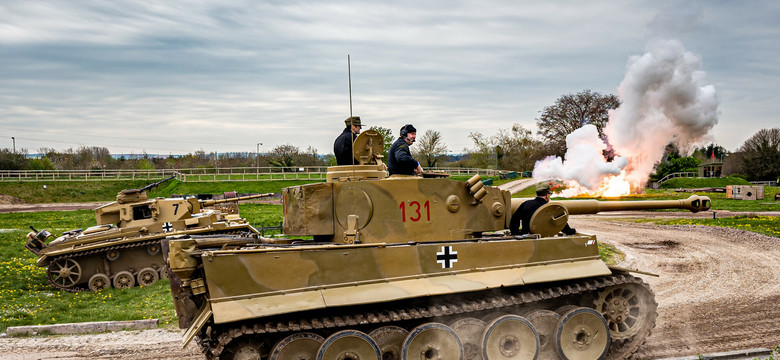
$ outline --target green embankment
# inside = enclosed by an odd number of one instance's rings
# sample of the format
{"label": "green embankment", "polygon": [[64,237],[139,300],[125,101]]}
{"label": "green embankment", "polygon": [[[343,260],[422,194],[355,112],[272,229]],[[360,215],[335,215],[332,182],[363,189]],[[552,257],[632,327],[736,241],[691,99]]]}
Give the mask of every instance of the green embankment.
{"label": "green embankment", "polygon": [[696,188],[719,187],[725,187],[728,185],[751,185],[751,183],[744,179],[737,177],[725,177],[721,178],[675,178],[661,184],[661,188],[671,189],[684,188]]}

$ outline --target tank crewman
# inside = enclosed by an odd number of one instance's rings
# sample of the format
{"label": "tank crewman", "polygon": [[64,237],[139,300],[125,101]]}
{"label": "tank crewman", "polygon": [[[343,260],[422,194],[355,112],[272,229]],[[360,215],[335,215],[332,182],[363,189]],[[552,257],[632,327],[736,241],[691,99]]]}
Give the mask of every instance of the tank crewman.
{"label": "tank crewman", "polygon": [[415,141],[416,137],[416,130],[413,125],[407,124],[402,127],[400,131],[400,136],[392,145],[388,153],[388,167],[389,175],[414,175],[421,174],[423,170],[419,163],[411,155],[409,148]]}
{"label": "tank crewman", "polygon": [[[536,193],[537,197],[531,200],[526,201],[521,204],[512,216],[510,222],[510,230],[512,235],[524,235],[530,233],[530,220],[534,213],[542,206],[549,202],[552,191],[549,182],[543,182],[536,185]],[[572,235],[576,233],[576,229],[570,227],[567,223],[563,229],[562,232],[568,235]]]}
{"label": "tank crewman", "polygon": [[357,136],[360,132],[362,127],[360,116],[352,116],[345,120],[346,127],[340,135],[336,139],[334,143],[334,154],[337,161],[337,165],[353,165],[353,150],[352,145]]}

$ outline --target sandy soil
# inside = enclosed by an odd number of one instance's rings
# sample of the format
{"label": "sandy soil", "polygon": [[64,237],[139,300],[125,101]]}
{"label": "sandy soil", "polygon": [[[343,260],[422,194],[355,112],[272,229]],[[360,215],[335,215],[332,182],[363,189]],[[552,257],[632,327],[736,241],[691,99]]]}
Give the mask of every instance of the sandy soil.
{"label": "sandy soil", "polygon": [[[659,306],[659,315],[655,330],[634,358],[651,359],[761,347],[773,347],[780,343],[780,239],[738,230],[697,226],[663,226],[631,224],[616,222],[602,216],[581,216],[571,220],[571,224],[581,232],[597,235],[601,241],[613,244],[627,255],[622,265],[656,273],[661,277],[642,276],[654,289]],[[182,350],[179,330],[154,330],[75,336],[14,338],[0,338],[0,359],[201,359],[197,346],[191,345]]]}

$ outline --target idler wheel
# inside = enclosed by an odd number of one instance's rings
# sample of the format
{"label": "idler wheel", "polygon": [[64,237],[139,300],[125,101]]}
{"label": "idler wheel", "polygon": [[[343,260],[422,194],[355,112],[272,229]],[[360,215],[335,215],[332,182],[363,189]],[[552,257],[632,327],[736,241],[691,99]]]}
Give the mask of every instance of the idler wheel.
{"label": "idler wheel", "polygon": [[475,318],[463,318],[455,321],[450,326],[456,333],[459,337],[463,345],[464,359],[467,360],[483,360],[482,351],[482,338],[487,324],[483,321]]}
{"label": "idler wheel", "polygon": [[513,359],[536,359],[540,346],[538,334],[531,322],[525,318],[517,315],[504,315],[494,320],[487,325],[482,339],[483,355],[485,359],[496,360]]}
{"label": "idler wheel", "polygon": [[318,350],[324,341],[323,337],[313,333],[303,332],[290,335],[278,342],[274,347],[269,357],[269,360],[315,360]]}
{"label": "idler wheel", "polygon": [[158,272],[152,268],[149,267],[142,269],[138,272],[137,277],[138,284],[141,286],[149,286],[155,283],[159,278]]}
{"label": "idler wheel", "polygon": [[463,351],[462,344],[457,334],[449,327],[440,323],[426,323],[415,328],[411,331],[404,341],[402,348],[402,360],[463,360]]}
{"label": "idler wheel", "polygon": [[57,287],[64,288],[69,288],[79,283],[81,276],[81,267],[74,259],[58,259],[49,265],[46,270],[49,281]]}
{"label": "idler wheel", "polygon": [[316,360],[379,360],[381,355],[380,350],[376,342],[368,335],[362,332],[355,330],[344,330],[335,333],[327,338],[318,350]]}
{"label": "idler wheel", "polygon": [[111,282],[108,276],[101,273],[99,273],[92,276],[89,281],[88,284],[90,291],[95,292],[102,291],[102,290],[110,288]]}
{"label": "idler wheel", "polygon": [[385,326],[376,329],[370,332],[369,335],[377,344],[379,346],[382,360],[401,360],[401,348],[405,339],[410,332],[398,326]]}
{"label": "idler wheel", "polygon": [[649,289],[638,284],[626,284],[609,287],[601,291],[595,303],[596,311],[600,312],[607,321],[611,337],[616,340],[623,340],[628,339],[653,326],[657,306]]}
{"label": "idler wheel", "polygon": [[555,341],[554,340],[556,327],[560,319],[560,315],[554,311],[546,310],[533,310],[525,315],[524,317],[529,320],[536,330],[539,336],[540,346],[539,353],[536,360],[554,360],[559,359],[554,345]]}
{"label": "idler wheel", "polygon": [[556,328],[555,337],[556,349],[560,358],[564,360],[597,359],[602,359],[606,354],[608,350],[610,341],[609,332],[606,321],[600,313],[590,308],[579,307],[574,309],[569,310],[562,314],[560,319]]}
{"label": "idler wheel", "polygon": [[241,337],[241,338],[231,341],[220,355],[220,359],[237,360],[260,360],[265,359],[267,349],[262,343],[252,339],[251,337]]}
{"label": "idler wheel", "polygon": [[132,288],[135,284],[135,277],[128,271],[120,271],[114,275],[112,283],[113,283],[114,288],[121,289],[127,289]]}

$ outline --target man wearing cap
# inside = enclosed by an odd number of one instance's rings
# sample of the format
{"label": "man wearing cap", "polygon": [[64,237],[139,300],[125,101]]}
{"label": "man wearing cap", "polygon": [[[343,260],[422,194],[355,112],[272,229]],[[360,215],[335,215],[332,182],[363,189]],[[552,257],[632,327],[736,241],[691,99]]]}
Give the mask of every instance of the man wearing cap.
{"label": "man wearing cap", "polygon": [[337,161],[337,165],[353,165],[353,150],[352,146],[355,139],[360,132],[362,127],[361,121],[359,116],[352,116],[345,120],[346,127],[340,135],[336,139],[334,143],[334,154]]}
{"label": "man wearing cap", "polygon": [[[536,193],[537,197],[531,200],[526,201],[521,204],[512,216],[510,222],[510,230],[512,235],[524,235],[530,233],[530,220],[534,213],[542,206],[549,202],[552,191],[549,182],[543,182],[536,185]],[[562,232],[567,235],[572,235],[576,233],[576,229],[570,227],[567,223],[563,229]],[[520,227],[522,224],[522,230]]]}
{"label": "man wearing cap", "polygon": [[414,175],[421,174],[423,170],[419,163],[412,158],[409,148],[415,141],[416,137],[416,130],[413,125],[407,124],[402,127],[400,131],[400,136],[392,145],[388,153],[388,167],[389,175]]}

